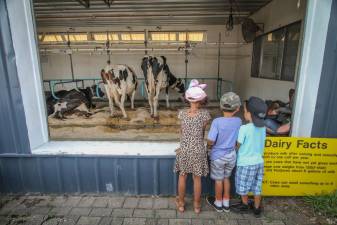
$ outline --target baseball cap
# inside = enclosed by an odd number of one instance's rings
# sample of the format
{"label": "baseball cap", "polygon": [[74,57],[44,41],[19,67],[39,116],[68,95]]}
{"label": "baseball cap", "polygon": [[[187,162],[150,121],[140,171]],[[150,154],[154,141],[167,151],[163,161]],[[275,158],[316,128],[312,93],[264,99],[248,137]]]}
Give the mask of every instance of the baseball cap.
{"label": "baseball cap", "polygon": [[236,109],[241,106],[241,101],[239,96],[233,92],[228,92],[223,95],[222,96],[220,100],[220,108],[224,110],[228,110],[231,111]]}
{"label": "baseball cap", "polygon": [[266,115],[267,110],[267,106],[265,102],[261,99],[257,97],[250,97],[246,104],[247,108],[247,110],[251,113],[253,122],[256,127],[263,127],[265,126],[264,119]]}

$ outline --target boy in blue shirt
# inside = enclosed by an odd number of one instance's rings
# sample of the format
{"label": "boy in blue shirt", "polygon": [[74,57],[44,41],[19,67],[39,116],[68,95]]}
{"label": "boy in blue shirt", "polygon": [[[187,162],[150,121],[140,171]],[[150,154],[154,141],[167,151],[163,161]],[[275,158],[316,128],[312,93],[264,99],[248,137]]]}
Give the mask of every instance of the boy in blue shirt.
{"label": "boy in blue shirt", "polygon": [[234,212],[247,212],[249,208],[248,203],[248,193],[251,192],[254,194],[254,204],[249,205],[254,209],[254,215],[259,216],[261,212],[260,201],[261,203],[261,192],[263,176],[263,167],[264,163],[263,156],[266,134],[266,129],[264,125],[264,120],[267,110],[267,106],[262,99],[255,97],[251,97],[244,105],[244,118],[248,123],[240,127],[238,138],[238,142],[237,165],[235,181],[236,187],[236,191],[241,197],[241,204],[232,207]]}
{"label": "boy in blue shirt", "polygon": [[223,112],[223,117],[216,118],[212,123],[208,136],[208,148],[211,148],[210,157],[210,175],[211,179],[215,180],[215,197],[211,196],[206,198],[207,202],[219,212],[222,211],[229,212],[230,186],[230,177],[233,169],[236,163],[236,153],[235,148],[239,130],[242,122],[240,118],[233,116],[239,111],[241,104],[239,96],[232,92],[222,95],[220,102],[220,107]]}

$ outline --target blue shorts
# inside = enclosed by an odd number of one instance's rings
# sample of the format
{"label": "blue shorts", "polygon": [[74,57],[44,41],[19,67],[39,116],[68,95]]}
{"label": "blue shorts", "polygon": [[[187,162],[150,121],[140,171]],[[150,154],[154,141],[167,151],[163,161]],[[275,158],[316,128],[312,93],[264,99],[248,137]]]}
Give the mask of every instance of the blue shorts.
{"label": "blue shorts", "polygon": [[264,167],[262,162],[261,164],[246,166],[237,166],[235,179],[236,193],[240,195],[246,195],[250,192],[251,192],[255,195],[261,195],[262,184],[263,176],[263,169]]}

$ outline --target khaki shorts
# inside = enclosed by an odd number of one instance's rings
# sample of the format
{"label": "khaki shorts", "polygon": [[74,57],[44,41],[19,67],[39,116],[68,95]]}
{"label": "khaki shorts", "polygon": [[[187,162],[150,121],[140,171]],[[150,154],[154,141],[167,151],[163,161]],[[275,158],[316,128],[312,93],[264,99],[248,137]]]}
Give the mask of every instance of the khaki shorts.
{"label": "khaki shorts", "polygon": [[211,160],[210,167],[211,170],[210,175],[211,179],[216,180],[222,180],[225,178],[229,178],[231,175],[232,171],[236,164],[236,151],[234,150],[220,158],[215,160]]}

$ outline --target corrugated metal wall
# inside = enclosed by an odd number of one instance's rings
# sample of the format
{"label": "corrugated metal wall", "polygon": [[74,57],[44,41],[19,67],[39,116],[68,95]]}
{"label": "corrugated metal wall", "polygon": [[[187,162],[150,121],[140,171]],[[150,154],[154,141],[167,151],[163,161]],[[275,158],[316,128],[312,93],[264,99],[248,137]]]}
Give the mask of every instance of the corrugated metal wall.
{"label": "corrugated metal wall", "polygon": [[7,10],[5,0],[0,0],[0,74],[0,153],[30,153],[29,141],[21,94],[20,85],[18,80],[15,55],[14,49],[13,47]]}
{"label": "corrugated metal wall", "polygon": [[[5,193],[19,193],[30,192],[53,193],[77,193],[110,192],[134,195],[172,195],[176,194],[177,180],[176,174],[173,172],[174,156],[82,156],[60,155],[13,155],[0,155],[0,192]],[[203,178],[203,193],[213,193],[213,182],[208,178]],[[192,193],[193,186],[191,177],[188,178],[188,193]]]}
{"label": "corrugated metal wall", "polygon": [[337,40],[336,36],[337,32],[337,1],[333,1],[330,16],[329,26],[327,36],[323,63],[322,70],[318,92],[317,100],[315,110],[312,132],[312,137],[322,137],[337,138],[337,121],[336,117],[337,105],[337,89],[336,91],[337,83]]}

